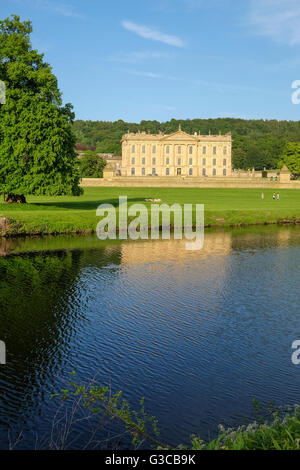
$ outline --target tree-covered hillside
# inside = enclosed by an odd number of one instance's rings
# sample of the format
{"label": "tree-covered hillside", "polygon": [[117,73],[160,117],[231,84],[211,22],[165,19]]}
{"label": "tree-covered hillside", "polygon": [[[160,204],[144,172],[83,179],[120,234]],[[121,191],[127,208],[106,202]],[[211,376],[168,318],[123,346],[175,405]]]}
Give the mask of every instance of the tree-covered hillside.
{"label": "tree-covered hillside", "polygon": [[175,132],[181,123],[182,130],[192,134],[199,131],[203,134],[213,133],[214,134],[232,132],[233,140],[233,167],[244,169],[255,167],[256,170],[277,168],[283,150],[287,142],[300,142],[300,121],[254,120],[248,120],[228,118],[213,119],[173,120],[163,123],[156,121],[143,121],[139,124],[135,123],[127,123],[121,120],[115,122],[93,121],[86,121],[78,120],[74,122],[73,127],[78,143],[96,147],[97,152],[121,154],[121,146],[120,141],[123,134],[130,130],[131,132],[144,131],[154,133],[161,131],[165,133]]}

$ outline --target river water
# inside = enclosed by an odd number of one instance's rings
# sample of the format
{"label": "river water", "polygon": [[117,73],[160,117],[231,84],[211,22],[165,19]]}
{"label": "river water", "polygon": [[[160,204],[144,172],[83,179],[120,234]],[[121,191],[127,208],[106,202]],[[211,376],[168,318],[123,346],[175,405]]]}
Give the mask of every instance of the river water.
{"label": "river water", "polygon": [[[47,442],[58,404],[50,395],[61,390],[72,371],[76,371],[77,380],[86,383],[93,379],[103,385],[109,385],[113,391],[123,390],[125,396],[134,409],[144,395],[146,411],[158,418],[162,441],[173,445],[188,444],[193,433],[205,439],[215,436],[219,425],[238,426],[252,415],[252,399],[256,399],[266,408],[270,402],[284,406],[299,403],[300,369],[291,362],[293,340],[300,339],[299,285],[300,273],[300,229],[295,227],[267,227],[225,231],[206,231],[204,250],[188,253],[182,241],[116,242],[101,242],[92,237],[50,237],[42,239],[10,240],[0,242],[0,340],[5,341],[7,349],[7,365],[0,365],[0,449],[16,444],[19,449],[39,448]],[[77,441],[68,448],[80,448],[89,429],[82,425],[78,425]]]}

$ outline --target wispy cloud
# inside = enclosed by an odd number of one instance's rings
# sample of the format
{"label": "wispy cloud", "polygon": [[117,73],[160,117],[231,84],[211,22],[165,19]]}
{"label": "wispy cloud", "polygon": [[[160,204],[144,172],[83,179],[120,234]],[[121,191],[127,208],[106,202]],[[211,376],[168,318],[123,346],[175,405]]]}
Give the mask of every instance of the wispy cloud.
{"label": "wispy cloud", "polygon": [[135,64],[155,60],[164,60],[174,58],[174,55],[169,53],[156,51],[141,51],[137,52],[133,52],[115,55],[111,55],[107,60],[108,62],[127,63]]}
{"label": "wispy cloud", "polygon": [[[133,70],[125,70],[125,72],[131,75],[133,75],[147,78],[162,79],[172,79],[172,77],[169,77],[163,74],[156,73],[150,72],[139,71]],[[175,77],[174,79],[176,79]]]}
{"label": "wispy cloud", "polygon": [[182,82],[189,86],[212,89],[218,93],[230,93],[234,94],[239,93],[250,93],[281,96],[288,96],[289,91],[276,90],[267,88],[263,88],[247,85],[234,84],[218,82],[201,80],[192,78],[187,78],[175,76],[159,73],[135,70],[129,69],[123,70],[122,71],[131,75],[154,79]]}
{"label": "wispy cloud", "polygon": [[205,8],[215,7],[223,4],[225,0],[211,0],[208,2],[204,0],[179,0],[183,7],[184,7],[191,11],[192,11]]}
{"label": "wispy cloud", "polygon": [[173,46],[182,48],[185,45],[182,39],[176,36],[166,34],[152,27],[141,25],[128,21],[123,20],[121,23],[124,28],[134,33],[143,38],[164,43]]}
{"label": "wispy cloud", "polygon": [[280,42],[286,43],[290,45],[295,45],[300,44],[300,29],[299,25],[300,21],[300,4],[299,0],[251,0],[250,5],[250,12],[249,19],[250,23],[258,34],[267,36]]}
{"label": "wispy cloud", "polygon": [[160,12],[158,11],[179,12],[184,12],[193,13],[196,11],[212,9],[217,8],[226,8],[230,5],[236,4],[237,0],[182,0],[152,0],[151,7],[149,3],[149,8],[153,11]]}
{"label": "wispy cloud", "polygon": [[32,9],[41,10],[53,13],[65,17],[83,19],[83,15],[79,14],[73,6],[67,3],[49,0],[11,0],[16,4],[22,5]]}

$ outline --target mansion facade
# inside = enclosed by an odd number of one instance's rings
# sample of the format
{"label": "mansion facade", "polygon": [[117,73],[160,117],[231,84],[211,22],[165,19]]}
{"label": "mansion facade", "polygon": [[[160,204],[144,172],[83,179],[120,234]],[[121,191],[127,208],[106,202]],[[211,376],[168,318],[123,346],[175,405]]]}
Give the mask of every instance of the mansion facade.
{"label": "mansion facade", "polygon": [[232,138],[231,133],[223,135],[203,135],[196,133],[192,135],[184,133],[179,126],[179,131],[168,135],[161,133],[154,135],[143,132],[125,134],[122,139],[122,158],[120,171],[121,176],[132,177],[154,176],[165,177],[179,176],[190,177],[222,177],[231,176],[232,166]]}

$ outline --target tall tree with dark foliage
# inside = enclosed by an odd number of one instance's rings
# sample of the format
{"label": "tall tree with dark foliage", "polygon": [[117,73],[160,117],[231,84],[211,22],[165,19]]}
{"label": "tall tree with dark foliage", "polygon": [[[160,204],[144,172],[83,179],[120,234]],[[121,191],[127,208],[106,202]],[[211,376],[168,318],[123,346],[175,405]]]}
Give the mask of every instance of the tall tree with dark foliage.
{"label": "tall tree with dark foliage", "polygon": [[16,194],[59,195],[78,195],[82,192],[79,186],[78,163],[74,150],[75,142],[71,127],[74,116],[70,103],[62,107],[62,98],[57,84],[57,80],[50,66],[44,60],[44,56],[32,48],[30,40],[32,30],[31,21],[20,21],[20,16],[15,15],[0,22],[0,80],[4,82],[6,87],[6,103],[0,106],[0,192]]}

